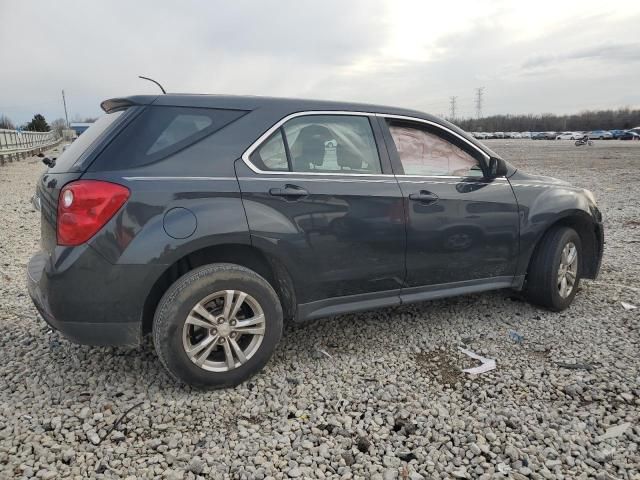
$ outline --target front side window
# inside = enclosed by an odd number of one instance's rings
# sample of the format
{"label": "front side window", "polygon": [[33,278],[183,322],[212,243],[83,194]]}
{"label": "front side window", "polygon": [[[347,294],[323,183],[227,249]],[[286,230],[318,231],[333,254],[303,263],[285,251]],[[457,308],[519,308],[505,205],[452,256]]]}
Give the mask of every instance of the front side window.
{"label": "front side window", "polygon": [[390,132],[396,147],[403,170],[405,175],[438,176],[483,176],[478,160],[462,149],[445,139],[424,129],[400,125],[390,125]]}

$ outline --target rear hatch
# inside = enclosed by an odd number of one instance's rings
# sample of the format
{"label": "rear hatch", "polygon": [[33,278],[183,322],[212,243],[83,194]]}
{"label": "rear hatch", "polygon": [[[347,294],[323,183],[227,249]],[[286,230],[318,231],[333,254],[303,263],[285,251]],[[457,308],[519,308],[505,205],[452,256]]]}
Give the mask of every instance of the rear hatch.
{"label": "rear hatch", "polygon": [[66,184],[80,178],[97,153],[102,149],[125,122],[130,115],[125,109],[102,115],[89,129],[84,132],[72,143],[66,149],[60,156],[56,158],[54,166],[50,167],[42,176],[36,188],[34,199],[35,206],[41,210],[41,247],[43,251],[52,252],[57,243],[56,230],[58,198],[61,190]]}

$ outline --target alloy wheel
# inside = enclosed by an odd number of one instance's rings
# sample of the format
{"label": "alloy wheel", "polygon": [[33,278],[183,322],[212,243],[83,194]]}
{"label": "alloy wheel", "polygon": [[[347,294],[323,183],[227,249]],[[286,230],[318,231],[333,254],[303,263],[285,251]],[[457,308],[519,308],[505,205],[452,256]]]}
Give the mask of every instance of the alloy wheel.
{"label": "alloy wheel", "polygon": [[265,317],[262,307],[251,295],[238,290],[224,290],[209,295],[196,304],[191,310],[185,321],[183,329],[183,345],[185,352],[191,361],[202,369],[214,372],[226,372],[239,367],[248,361],[259,349],[265,334]]}
{"label": "alloy wheel", "polygon": [[562,298],[567,298],[572,292],[575,286],[578,268],[578,252],[574,242],[568,242],[564,247],[561,254],[559,269],[558,268],[557,282],[558,292]]}

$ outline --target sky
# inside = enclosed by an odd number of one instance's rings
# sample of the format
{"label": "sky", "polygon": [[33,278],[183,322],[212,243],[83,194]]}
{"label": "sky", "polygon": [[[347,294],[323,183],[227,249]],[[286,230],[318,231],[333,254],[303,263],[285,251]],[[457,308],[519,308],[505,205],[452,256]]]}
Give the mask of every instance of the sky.
{"label": "sky", "polygon": [[482,114],[570,113],[599,108],[640,107],[640,3],[636,0],[608,3],[601,0],[577,0],[522,2],[507,0],[484,1],[450,0],[445,2],[398,0],[233,0],[40,1],[0,0],[0,71],[0,111],[19,125],[40,112],[49,120],[64,116],[60,90],[65,89],[70,120],[100,115],[99,103],[106,98],[160,92],[155,85],[137,78],[140,74],[158,79],[168,92],[242,94],[344,100],[412,108],[438,115],[450,115],[450,97],[456,96],[456,118],[476,116],[476,88],[483,87]]}

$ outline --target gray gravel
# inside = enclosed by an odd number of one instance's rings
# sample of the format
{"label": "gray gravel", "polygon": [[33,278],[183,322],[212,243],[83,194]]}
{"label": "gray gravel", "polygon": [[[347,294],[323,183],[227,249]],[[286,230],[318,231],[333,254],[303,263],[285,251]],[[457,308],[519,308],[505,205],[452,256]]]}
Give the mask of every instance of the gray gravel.
{"label": "gray gravel", "polygon": [[[236,389],[204,393],[178,387],[164,372],[149,343],[135,349],[77,347],[45,327],[27,297],[24,279],[26,262],[39,245],[39,218],[28,202],[43,166],[34,158],[0,167],[0,478],[277,478],[404,479],[453,478],[640,479],[640,378],[639,309],[626,311],[620,301],[640,306],[640,188],[640,142],[596,142],[595,147],[574,148],[571,142],[489,141],[490,146],[528,171],[567,179],[594,192],[605,215],[607,242],[602,272],[598,282],[584,282],[572,308],[558,315],[531,306],[506,291],[463,297],[329,319],[288,329],[276,355],[263,372]],[[497,369],[473,379],[459,371],[475,363],[457,351],[460,345],[497,361]],[[519,345],[508,334],[513,329],[525,337]]]}

